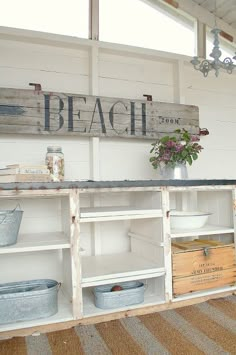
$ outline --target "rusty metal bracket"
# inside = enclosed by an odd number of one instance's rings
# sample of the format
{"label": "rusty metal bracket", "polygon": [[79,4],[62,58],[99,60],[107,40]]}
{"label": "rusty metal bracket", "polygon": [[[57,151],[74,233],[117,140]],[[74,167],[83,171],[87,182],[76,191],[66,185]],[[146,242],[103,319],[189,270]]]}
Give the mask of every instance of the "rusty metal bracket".
{"label": "rusty metal bracket", "polygon": [[152,101],[152,95],[147,94],[143,94],[144,97],[146,97],[147,101]]}
{"label": "rusty metal bracket", "polygon": [[42,88],[40,83],[29,83],[30,86],[34,86],[34,90],[38,92],[43,90],[42,89]]}
{"label": "rusty metal bracket", "polygon": [[199,130],[199,134],[200,136],[204,136],[209,135],[209,132],[207,128],[200,128]]}

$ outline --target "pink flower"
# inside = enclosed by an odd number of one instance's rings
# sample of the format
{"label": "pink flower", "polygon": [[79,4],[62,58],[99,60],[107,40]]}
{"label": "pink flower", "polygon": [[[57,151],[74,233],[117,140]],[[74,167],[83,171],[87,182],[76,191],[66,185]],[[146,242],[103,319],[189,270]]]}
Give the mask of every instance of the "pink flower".
{"label": "pink flower", "polygon": [[167,149],[168,148],[171,148],[176,146],[176,143],[172,141],[168,141],[166,144]]}
{"label": "pink flower", "polygon": [[162,161],[169,161],[171,157],[171,154],[169,152],[165,152],[163,155],[162,159],[164,160]]}
{"label": "pink flower", "polygon": [[191,142],[195,142],[200,140],[201,139],[197,136],[191,136]]}
{"label": "pink flower", "polygon": [[203,148],[198,142],[200,140],[197,135],[193,135],[184,129],[178,129],[174,131],[175,136],[165,136],[159,139],[156,143],[152,144],[154,147],[149,151],[155,155],[149,159],[155,169],[162,166],[164,164],[173,167],[179,162],[183,163],[187,163],[190,165],[197,159],[199,154]]}
{"label": "pink flower", "polygon": [[176,152],[180,152],[184,149],[184,145],[182,144],[176,144]]}

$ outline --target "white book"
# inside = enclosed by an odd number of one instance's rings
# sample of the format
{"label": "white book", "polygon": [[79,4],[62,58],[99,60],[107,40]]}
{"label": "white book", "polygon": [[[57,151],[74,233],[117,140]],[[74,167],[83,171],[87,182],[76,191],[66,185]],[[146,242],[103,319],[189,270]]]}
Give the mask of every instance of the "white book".
{"label": "white book", "polygon": [[16,174],[0,175],[0,183],[23,182],[50,182],[51,180],[50,174],[31,174],[27,173],[29,174]]}
{"label": "white book", "polygon": [[0,175],[6,175],[25,174],[49,174],[49,170],[48,170],[46,165],[32,166],[22,165],[21,167],[19,164],[18,168],[16,165],[15,168],[12,164],[12,168],[9,164],[6,168],[2,169],[0,169]]}
{"label": "white book", "polygon": [[6,168],[47,168],[47,167],[44,163],[43,165],[39,164],[34,165],[30,164],[23,164],[20,163],[16,164],[12,164],[6,165]]}

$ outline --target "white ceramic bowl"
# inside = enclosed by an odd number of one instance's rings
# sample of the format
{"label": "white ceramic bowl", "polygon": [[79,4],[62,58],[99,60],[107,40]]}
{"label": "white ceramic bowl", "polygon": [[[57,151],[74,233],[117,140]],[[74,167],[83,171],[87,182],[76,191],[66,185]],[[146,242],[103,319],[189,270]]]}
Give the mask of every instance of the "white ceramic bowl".
{"label": "white ceramic bowl", "polygon": [[183,229],[181,230],[188,229],[197,229],[203,227],[206,223],[208,219],[208,218],[211,213],[198,211],[191,212],[183,211],[171,211],[170,214],[170,221],[171,229]]}

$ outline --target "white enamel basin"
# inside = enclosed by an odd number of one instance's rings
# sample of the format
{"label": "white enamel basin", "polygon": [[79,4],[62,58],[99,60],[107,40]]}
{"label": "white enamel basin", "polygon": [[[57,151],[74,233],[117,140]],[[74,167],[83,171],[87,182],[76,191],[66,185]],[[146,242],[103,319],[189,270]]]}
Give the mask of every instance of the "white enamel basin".
{"label": "white enamel basin", "polygon": [[197,211],[190,212],[184,211],[171,211],[170,214],[170,221],[171,229],[197,229],[203,227],[207,222],[208,218],[211,213],[207,212]]}

